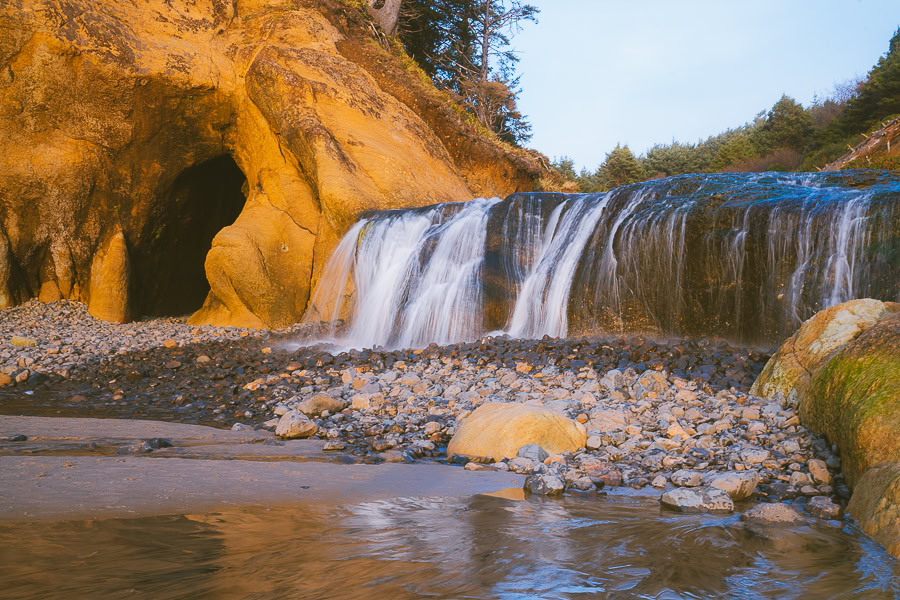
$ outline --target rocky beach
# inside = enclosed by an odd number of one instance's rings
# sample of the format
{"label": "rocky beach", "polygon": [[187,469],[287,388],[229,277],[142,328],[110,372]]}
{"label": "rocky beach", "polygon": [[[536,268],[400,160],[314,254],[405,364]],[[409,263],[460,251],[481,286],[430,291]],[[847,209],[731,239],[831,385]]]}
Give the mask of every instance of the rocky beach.
{"label": "rocky beach", "polygon": [[[794,403],[770,401],[748,393],[770,353],[711,341],[655,341],[639,336],[598,339],[529,341],[489,337],[473,343],[404,351],[371,350],[342,352],[298,345],[302,327],[270,332],[188,325],[176,318],[117,324],[95,321],[81,304],[63,301],[50,304],[31,302],[2,313],[0,336],[4,341],[0,410],[5,414],[143,419],[207,425],[237,431],[275,432],[271,442],[301,438],[323,441],[322,452],[340,455],[344,462],[448,462],[448,469],[511,471],[528,477],[525,488],[536,494],[596,494],[622,488],[653,490],[666,505],[677,510],[733,509],[733,501],[791,502],[828,521],[837,518],[851,493],[841,476],[838,450],[802,426]],[[465,445],[448,457],[447,445],[477,411],[496,404],[526,407],[526,422],[548,412],[562,416],[584,434],[584,446],[552,454],[527,442],[527,426],[514,427],[503,440],[489,431],[474,434],[518,450],[495,459],[467,454]],[[160,452],[150,441],[116,448],[119,455]],[[3,453],[16,453],[15,431],[4,431]]]}

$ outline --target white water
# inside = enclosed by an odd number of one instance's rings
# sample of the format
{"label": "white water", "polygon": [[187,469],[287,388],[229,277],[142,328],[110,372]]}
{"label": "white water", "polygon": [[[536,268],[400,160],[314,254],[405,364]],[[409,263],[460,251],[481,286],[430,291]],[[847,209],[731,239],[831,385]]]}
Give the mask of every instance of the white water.
{"label": "white water", "polygon": [[537,262],[532,271],[525,280],[515,305],[508,332],[513,337],[538,338],[548,335],[552,337],[564,337],[568,331],[567,310],[573,278],[584,247],[606,205],[606,198],[599,200],[581,198],[562,203],[552,213],[543,236],[543,241]]}
{"label": "white water", "polygon": [[[420,347],[432,342],[443,344],[473,339],[482,333],[480,271],[484,258],[486,227],[490,208],[501,200],[478,199],[461,205],[444,205],[423,211],[397,211],[382,219],[361,221],[345,235],[325,269],[322,282],[312,302],[316,310],[307,314],[306,321],[326,320],[331,322],[326,338],[333,343],[348,347]],[[349,312],[349,322],[344,333],[337,333],[337,318],[343,312]],[[346,290],[352,280],[353,286],[352,310],[347,310],[348,297]]]}
{"label": "white water", "polygon": [[[489,330],[525,338],[570,336],[574,315],[579,331],[655,331],[679,336],[699,331],[727,337],[769,341],[782,339],[819,309],[865,295],[900,301],[900,285],[888,252],[895,241],[892,199],[900,192],[900,181],[878,193],[835,185],[820,176],[769,175],[700,176],[651,182],[598,195],[518,195],[506,202],[494,199],[375,214],[360,221],[345,235],[329,261],[304,320],[311,324],[324,323],[323,338],[344,347],[415,347],[475,340]],[[485,297],[486,281],[491,284],[491,297]],[[728,205],[729,194],[736,194],[736,202]]]}

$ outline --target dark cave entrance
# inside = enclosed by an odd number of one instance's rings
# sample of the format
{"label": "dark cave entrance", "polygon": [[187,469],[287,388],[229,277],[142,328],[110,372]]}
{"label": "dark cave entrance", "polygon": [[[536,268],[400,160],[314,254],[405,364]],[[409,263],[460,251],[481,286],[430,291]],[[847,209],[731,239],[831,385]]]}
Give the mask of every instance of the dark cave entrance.
{"label": "dark cave entrance", "polygon": [[210,289],[205,273],[204,264],[214,237],[222,229],[234,223],[244,206],[246,178],[231,155],[223,155],[187,168],[178,175],[166,197],[161,198],[143,233],[135,259],[138,263],[133,271],[137,275],[136,288],[136,304],[143,316],[180,316],[194,312],[201,307]]}

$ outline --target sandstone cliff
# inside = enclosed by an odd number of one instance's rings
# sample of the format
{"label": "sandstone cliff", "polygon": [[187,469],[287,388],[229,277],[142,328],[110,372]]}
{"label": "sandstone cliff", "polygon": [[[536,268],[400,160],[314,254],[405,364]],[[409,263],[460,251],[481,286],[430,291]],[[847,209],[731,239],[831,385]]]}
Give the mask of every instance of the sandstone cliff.
{"label": "sandstone cliff", "polygon": [[31,297],[82,299],[98,318],[124,320],[144,315],[194,313],[193,322],[261,327],[283,327],[301,318],[317,275],[340,236],[365,210],[423,205],[531,189],[541,167],[535,159],[484,136],[421,77],[370,38],[363,12],[338,0],[108,0],[8,0],[0,6],[0,306],[10,306]]}

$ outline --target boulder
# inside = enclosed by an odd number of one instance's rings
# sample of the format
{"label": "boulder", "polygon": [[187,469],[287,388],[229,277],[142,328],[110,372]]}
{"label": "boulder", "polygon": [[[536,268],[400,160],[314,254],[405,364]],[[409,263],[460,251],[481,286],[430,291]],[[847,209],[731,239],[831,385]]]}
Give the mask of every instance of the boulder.
{"label": "boulder", "polygon": [[561,495],[565,488],[565,484],[561,477],[550,474],[537,474],[527,477],[524,486],[525,490],[535,494],[546,495]]}
{"label": "boulder", "polygon": [[841,464],[844,475],[852,486],[866,470],[882,462],[900,462],[900,350],[900,313],[894,313],[882,319],[844,347],[813,374],[809,393],[802,403],[800,411],[801,421],[808,428],[824,435],[841,448]]}
{"label": "boulder", "polygon": [[316,434],[318,430],[318,426],[305,415],[299,411],[295,410],[291,410],[284,414],[280,419],[276,428],[276,435],[283,438],[290,439],[307,438]]}
{"label": "boulder", "polygon": [[661,496],[660,501],[663,507],[685,513],[724,512],[731,512],[735,509],[733,502],[726,492],[714,487],[694,487],[692,488],[679,488],[665,493]]}
{"label": "boulder", "polygon": [[900,309],[900,305],[872,299],[858,299],[836,305],[819,312],[802,324],[795,334],[786,340],[768,362],[751,388],[751,393],[768,398],[775,398],[780,393],[787,399],[793,391],[801,401],[806,397],[812,376],[832,355],[887,315]]}
{"label": "boulder", "polygon": [[900,461],[875,466],[864,473],[857,482],[846,511],[857,520],[864,531],[880,543],[894,556],[900,557]]}
{"label": "boulder", "polygon": [[672,473],[671,480],[674,485],[681,487],[696,487],[700,485],[702,480],[702,473],[697,471],[684,469],[680,469]]}
{"label": "boulder", "polygon": [[740,519],[752,522],[766,524],[784,524],[801,523],[807,521],[804,517],[792,507],[784,503],[761,503],[742,514]]}
{"label": "boulder", "polygon": [[322,412],[327,410],[332,413],[336,413],[341,411],[348,406],[346,401],[324,394],[316,394],[310,398],[303,401],[297,405],[296,409],[308,416],[319,416]]}
{"label": "boulder", "polygon": [[709,486],[718,488],[726,492],[735,501],[743,500],[752,495],[760,481],[760,477],[757,471],[729,471],[725,472],[713,472],[709,473],[703,477],[703,484]]}
{"label": "boulder", "polygon": [[584,448],[587,437],[583,425],[558,413],[547,410],[539,406],[513,403],[485,403],[480,406],[464,421],[448,445],[447,454],[451,457],[455,455],[482,457],[490,457],[497,461],[515,457],[519,449],[530,444],[536,444],[552,455]]}
{"label": "boulder", "polygon": [[814,517],[825,520],[834,520],[839,518],[841,514],[841,507],[833,501],[830,497],[824,496],[816,496],[810,499],[805,506],[806,510]]}

